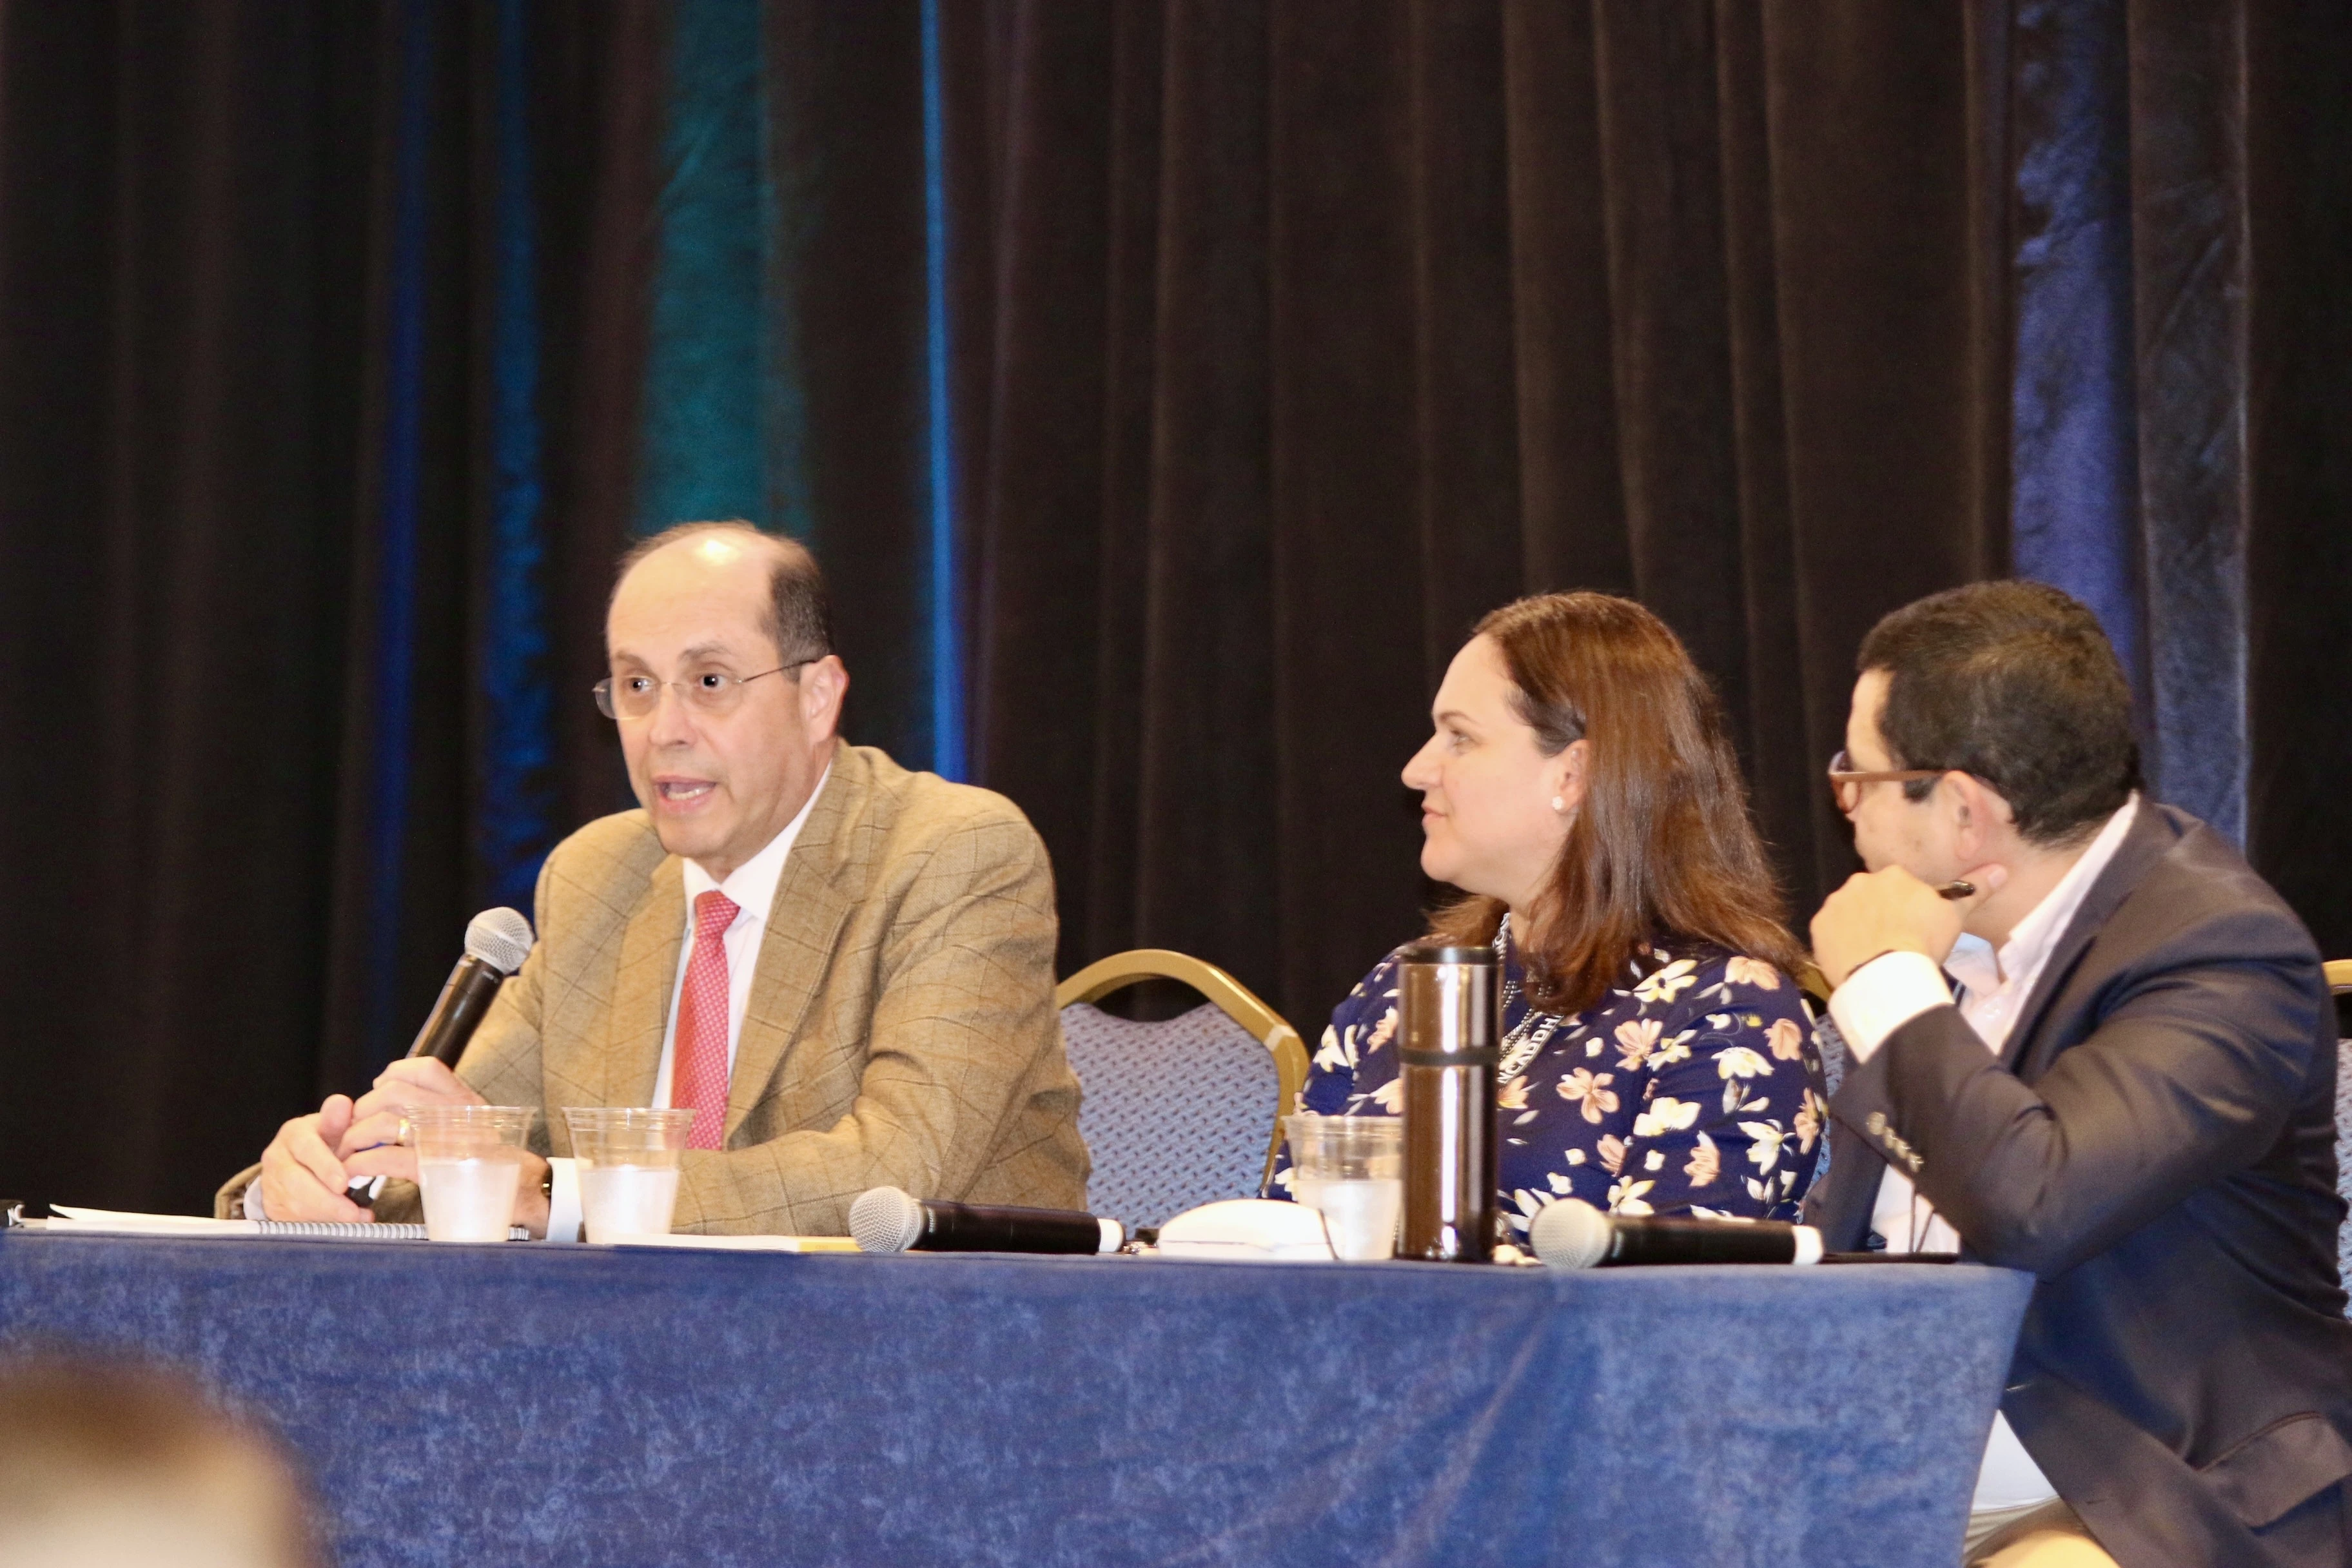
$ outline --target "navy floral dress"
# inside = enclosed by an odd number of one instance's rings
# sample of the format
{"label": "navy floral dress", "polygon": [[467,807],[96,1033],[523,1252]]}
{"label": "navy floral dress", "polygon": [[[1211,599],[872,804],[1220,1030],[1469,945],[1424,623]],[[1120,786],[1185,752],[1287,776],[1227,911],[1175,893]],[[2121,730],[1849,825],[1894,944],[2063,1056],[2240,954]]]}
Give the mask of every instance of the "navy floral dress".
{"label": "navy floral dress", "polygon": [[[1499,1181],[1505,1213],[1522,1237],[1543,1205],[1567,1195],[1617,1213],[1793,1219],[1812,1176],[1825,1113],[1822,1070],[1809,1009],[1795,981],[1771,963],[1701,942],[1660,942],[1638,952],[1622,982],[1583,1014],[1568,1017],[1532,1009],[1507,919],[1496,942],[1504,958],[1503,1046],[1498,1071]],[[1396,957],[1391,953],[1333,1012],[1302,1095],[1302,1109],[1325,1115],[1400,1114]],[[1271,1195],[1288,1196],[1287,1150]]]}

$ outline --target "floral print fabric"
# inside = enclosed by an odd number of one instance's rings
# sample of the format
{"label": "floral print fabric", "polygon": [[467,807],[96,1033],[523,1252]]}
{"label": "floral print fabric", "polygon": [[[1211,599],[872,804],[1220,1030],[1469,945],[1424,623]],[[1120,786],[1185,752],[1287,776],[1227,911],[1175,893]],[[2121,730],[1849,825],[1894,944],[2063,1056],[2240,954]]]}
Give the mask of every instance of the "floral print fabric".
{"label": "floral print fabric", "polygon": [[[1507,921],[1496,942],[1504,955],[1504,1041],[1498,1093],[1498,1172],[1504,1211],[1521,1237],[1542,1206],[1569,1194],[1616,1213],[1794,1219],[1812,1173],[1826,1114],[1821,1062],[1809,1010],[1795,981],[1772,964],[1697,942],[1657,943],[1639,953],[1619,986],[1582,1015],[1565,1017],[1531,1009]],[[1391,953],[1336,1009],[1313,1060],[1300,1108],[1325,1115],[1400,1114],[1396,955]],[[1288,1195],[1287,1152],[1274,1180],[1275,1195]]]}

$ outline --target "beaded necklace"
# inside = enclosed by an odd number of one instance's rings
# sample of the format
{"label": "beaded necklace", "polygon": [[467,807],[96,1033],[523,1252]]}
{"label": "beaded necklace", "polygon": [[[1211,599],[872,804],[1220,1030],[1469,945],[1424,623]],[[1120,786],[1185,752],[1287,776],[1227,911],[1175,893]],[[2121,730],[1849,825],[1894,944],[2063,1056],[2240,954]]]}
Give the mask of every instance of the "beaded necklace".
{"label": "beaded necklace", "polygon": [[[1556,1015],[1540,1011],[1530,1003],[1517,1026],[1506,1034],[1502,1041],[1496,1070],[1496,1083],[1506,1083],[1523,1073],[1566,1020]],[[1494,943],[1505,974],[1501,991],[1501,1013],[1507,1017],[1514,1000],[1519,996],[1519,987],[1509,976],[1509,913],[1503,914]]]}

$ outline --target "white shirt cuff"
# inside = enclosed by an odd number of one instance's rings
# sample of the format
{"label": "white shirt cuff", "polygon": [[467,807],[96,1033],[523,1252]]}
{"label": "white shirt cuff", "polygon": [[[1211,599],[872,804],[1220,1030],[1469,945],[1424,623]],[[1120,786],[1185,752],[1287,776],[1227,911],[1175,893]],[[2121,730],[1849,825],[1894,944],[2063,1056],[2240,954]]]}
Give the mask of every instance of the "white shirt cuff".
{"label": "white shirt cuff", "polygon": [[1951,994],[1939,967],[1924,954],[1903,950],[1881,954],[1851,973],[1831,996],[1830,1011],[1855,1061],[1866,1061],[1892,1033],[1925,1011],[1953,1003]]}
{"label": "white shirt cuff", "polygon": [[583,1214],[577,1161],[573,1158],[555,1157],[550,1159],[551,1173],[549,1222],[545,1239],[551,1242],[570,1243],[579,1241],[582,1233]]}

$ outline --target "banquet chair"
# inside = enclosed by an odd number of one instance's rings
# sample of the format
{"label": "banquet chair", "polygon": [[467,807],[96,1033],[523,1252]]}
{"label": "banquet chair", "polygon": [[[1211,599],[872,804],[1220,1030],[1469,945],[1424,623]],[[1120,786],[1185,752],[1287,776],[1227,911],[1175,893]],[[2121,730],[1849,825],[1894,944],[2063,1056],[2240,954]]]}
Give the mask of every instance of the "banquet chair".
{"label": "banquet chair", "polygon": [[[1063,981],[1055,992],[1070,1061],[1084,1088],[1078,1125],[1093,1158],[1088,1206],[1139,1229],[1205,1202],[1255,1194],[1271,1175],[1281,1136],[1280,1117],[1295,1110],[1308,1070],[1308,1055],[1297,1031],[1234,977],[1212,964],[1176,952],[1144,948],[1108,956]],[[1175,1018],[1138,1023],[1105,1013],[1092,1004],[1130,984],[1154,979],[1179,981],[1208,1000]]]}
{"label": "banquet chair", "polygon": [[[1794,975],[1806,998],[1815,1023],[1814,1039],[1821,1055],[1824,1078],[1824,1099],[1834,1096],[1842,1081],[1847,1060],[1847,1047],[1827,1009],[1832,988],[1816,963],[1808,956],[1800,957]],[[1832,1159],[1831,1146],[1832,1128],[1825,1120],[1821,1131],[1821,1145],[1811,1186],[1817,1188],[1828,1173]]]}
{"label": "banquet chair", "polygon": [[[2339,1194],[2352,1203],[2352,1039],[2340,1039],[2336,1104]],[[2352,994],[2352,960],[2336,960],[2324,964],[2326,980],[2332,994],[2338,996]],[[2352,1279],[2352,1217],[2348,1217],[2339,1231],[2339,1269]],[[2352,1317],[2352,1306],[2347,1306],[2347,1315]]]}
{"label": "banquet chair", "polygon": [[1816,1040],[1822,1052],[1827,1093],[1833,1095],[1841,1082],[1845,1063],[1845,1045],[1829,1018],[1828,1007],[1832,989],[1824,973],[1808,955],[1799,959],[1794,975],[1807,1000],[1817,1025]]}

